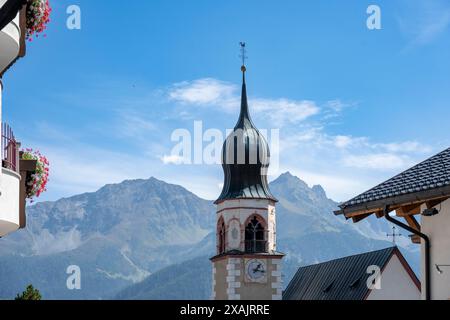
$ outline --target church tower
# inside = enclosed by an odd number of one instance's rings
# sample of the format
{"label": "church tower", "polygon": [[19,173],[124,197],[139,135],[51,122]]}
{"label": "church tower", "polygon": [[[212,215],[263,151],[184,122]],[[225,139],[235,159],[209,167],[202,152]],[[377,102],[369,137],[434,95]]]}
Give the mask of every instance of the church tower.
{"label": "church tower", "polygon": [[218,300],[281,300],[282,296],[281,261],[284,255],[276,251],[276,221],[275,206],[277,199],[271,194],[267,180],[267,170],[269,165],[270,153],[268,145],[265,139],[254,125],[251,119],[248,107],[245,77],[246,70],[245,63],[245,44],[241,43],[244,63],[241,69],[243,74],[241,104],[239,119],[232,133],[227,137],[222,150],[222,165],[224,173],[224,186],[221,194],[215,202],[217,209],[216,231],[217,235],[217,254],[211,258],[213,265],[213,287],[212,298]]}

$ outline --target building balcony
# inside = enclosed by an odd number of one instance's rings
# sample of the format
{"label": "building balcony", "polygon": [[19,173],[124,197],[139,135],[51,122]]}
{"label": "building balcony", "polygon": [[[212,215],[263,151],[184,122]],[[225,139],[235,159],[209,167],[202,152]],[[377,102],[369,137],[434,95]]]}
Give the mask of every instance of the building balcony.
{"label": "building balcony", "polygon": [[10,127],[5,124],[2,124],[1,147],[1,160],[2,164],[1,168],[0,185],[0,237],[19,229],[20,225],[20,187],[21,177],[18,171],[19,157],[19,146]]}
{"label": "building balcony", "polygon": [[8,125],[2,123],[1,146],[1,161],[0,186],[0,238],[21,228],[25,228],[26,220],[25,210],[26,202],[26,182],[28,178],[34,171],[36,167],[36,160],[21,160],[19,149],[21,144],[17,142],[11,129]]}
{"label": "building balcony", "polygon": [[[25,30],[24,26],[25,20],[25,9],[21,9],[15,16],[4,28],[0,30],[0,76],[15,62],[18,57],[24,56],[25,52]],[[6,4],[8,0],[0,0],[0,9]]]}

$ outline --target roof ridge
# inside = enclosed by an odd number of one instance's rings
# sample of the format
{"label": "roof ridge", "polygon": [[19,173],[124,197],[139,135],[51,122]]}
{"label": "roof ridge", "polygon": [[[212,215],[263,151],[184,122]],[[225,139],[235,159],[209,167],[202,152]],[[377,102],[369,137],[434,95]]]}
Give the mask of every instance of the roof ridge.
{"label": "roof ridge", "polygon": [[398,251],[398,247],[396,246],[392,246],[383,249],[379,249],[377,250],[360,253],[342,257],[329,260],[317,263],[304,266],[303,266],[299,268],[304,268],[314,266],[318,266],[329,263],[342,260],[360,256],[368,255],[373,254],[384,251],[390,251],[394,252],[396,248]]}

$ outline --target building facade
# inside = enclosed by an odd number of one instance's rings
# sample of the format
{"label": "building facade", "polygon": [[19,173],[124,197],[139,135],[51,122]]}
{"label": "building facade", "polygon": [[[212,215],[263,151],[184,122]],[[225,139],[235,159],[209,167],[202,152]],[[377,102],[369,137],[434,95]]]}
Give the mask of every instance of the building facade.
{"label": "building facade", "polygon": [[25,160],[20,160],[20,144],[15,137],[12,128],[7,124],[3,122],[3,106],[2,102],[4,91],[4,84],[2,80],[4,74],[17,60],[25,55],[26,19],[26,0],[0,0],[0,103],[1,147],[0,158],[1,162],[0,177],[0,238],[20,228],[25,227],[26,179],[35,169],[36,164],[35,161]]}
{"label": "building facade", "polygon": [[[431,285],[430,294],[433,300],[450,300],[450,200],[446,200],[441,203],[431,208],[436,210],[437,214],[432,216],[421,216],[421,231],[429,237],[431,245],[430,250],[431,263],[430,278]],[[425,274],[425,244],[421,243],[421,273]],[[421,213],[428,209],[427,204],[421,205]],[[425,299],[424,293],[421,298]]]}
{"label": "building facade", "polygon": [[345,257],[309,266],[300,267],[285,290],[283,296],[283,300],[405,300],[420,300],[421,294],[421,285],[417,277],[397,247],[391,247],[384,249]]}
{"label": "building facade", "polygon": [[373,188],[341,204],[336,214],[342,214],[347,218],[357,222],[371,215],[385,219],[409,232],[413,243],[420,244],[421,248],[421,273],[422,299],[427,300],[450,300],[450,175],[450,147]]}

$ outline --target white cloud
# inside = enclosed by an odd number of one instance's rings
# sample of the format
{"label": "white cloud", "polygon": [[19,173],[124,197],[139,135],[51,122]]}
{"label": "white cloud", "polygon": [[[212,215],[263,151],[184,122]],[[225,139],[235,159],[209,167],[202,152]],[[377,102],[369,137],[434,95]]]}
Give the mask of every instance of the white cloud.
{"label": "white cloud", "polygon": [[[171,100],[184,104],[188,104],[203,107],[214,107],[219,110],[229,113],[236,113],[240,104],[240,93],[236,85],[211,78],[205,78],[189,82],[187,81],[176,84],[169,90],[168,95]],[[312,101],[302,100],[300,101],[282,98],[278,99],[254,98],[249,98],[249,103],[256,116],[267,120],[278,126],[288,123],[298,123],[320,112],[320,108]]]}
{"label": "white cloud", "polygon": [[282,149],[293,148],[299,145],[305,146],[306,145],[310,145],[317,149],[336,149],[342,151],[346,149],[355,149],[370,148],[371,146],[369,139],[365,137],[354,137],[350,135],[330,135],[326,133],[324,127],[307,126],[303,129],[299,128],[292,134],[285,135],[283,138],[281,147]]}
{"label": "white cloud", "polygon": [[351,144],[352,140],[351,137],[347,136],[336,136],[335,139],[335,143],[338,148],[343,148],[347,147]]}
{"label": "white cloud", "polygon": [[85,146],[79,146],[73,145],[69,148],[61,147],[44,147],[40,149],[46,155],[50,162],[49,191],[67,194],[73,194],[96,191],[99,188],[108,183],[117,183],[127,179],[139,177],[139,168],[142,162],[139,158],[102,149]]}
{"label": "white cloud", "polygon": [[345,102],[339,99],[333,99],[335,100],[330,100],[325,103],[321,105],[322,113],[322,120],[328,120],[340,116],[346,109],[351,108],[358,106],[358,102]]}
{"label": "white cloud", "polygon": [[432,16],[434,17],[429,20],[423,23],[420,28],[414,40],[414,43],[419,44],[426,44],[432,41],[437,37],[445,30],[447,29],[450,23],[450,9],[442,12],[435,12]]}
{"label": "white cloud", "polygon": [[275,100],[271,99],[256,99],[249,101],[257,114],[274,122],[275,125],[282,125],[285,123],[298,123],[318,113],[319,109],[315,102],[306,100],[302,101],[298,101],[286,99],[279,99]]}
{"label": "white cloud", "polygon": [[291,168],[285,168],[279,173],[289,171],[303,180],[310,186],[317,185],[321,185],[325,190],[328,197],[335,200],[339,200],[348,199],[366,190],[369,183],[375,183],[372,181],[368,182],[361,179],[353,179],[347,175],[340,173],[321,172],[304,170],[299,170]]}
{"label": "white cloud", "polygon": [[378,154],[356,155],[349,155],[343,159],[343,164],[349,167],[356,168],[384,170],[400,169],[404,168],[411,163],[406,157],[394,154],[384,153]]}
{"label": "white cloud", "polygon": [[160,156],[161,161],[165,164],[180,164],[184,163],[184,158],[178,155],[165,155],[161,157]]}
{"label": "white cloud", "polygon": [[406,49],[409,49],[415,46],[425,45],[430,43],[440,36],[450,25],[450,7],[447,0],[439,0],[413,1],[409,0],[407,1],[403,1],[402,8],[403,15],[398,18],[398,21],[401,31],[411,39]]}
{"label": "white cloud", "polygon": [[385,149],[386,150],[390,152],[414,153],[428,153],[431,151],[431,147],[427,146],[415,141],[404,141],[406,142],[394,143],[390,143],[380,144],[374,145]]}
{"label": "white cloud", "polygon": [[432,148],[417,141],[389,142],[383,143],[375,141],[367,137],[361,137],[343,134],[339,135],[332,135],[326,132],[326,127],[305,125],[292,129],[285,129],[280,132],[280,170],[272,173],[276,175],[288,170],[296,173],[302,179],[311,184],[321,184],[333,200],[345,200],[397,174],[411,166],[421,161],[432,152]]}
{"label": "white cloud", "polygon": [[122,117],[121,118],[124,122],[125,126],[124,130],[121,132],[127,133],[127,134],[131,132],[132,133],[136,131],[151,131],[156,129],[156,124],[155,126],[154,122],[144,118],[143,115],[140,115],[136,113],[130,112],[125,112],[127,113],[122,113]]}
{"label": "white cloud", "polygon": [[225,101],[228,105],[233,98],[237,88],[235,85],[211,78],[205,78],[192,81],[192,82],[185,81],[174,85],[169,92],[170,99],[183,103],[194,104],[202,106],[220,104]]}
{"label": "white cloud", "polygon": [[390,142],[384,143],[375,142],[367,137],[357,137],[350,135],[331,135],[326,133],[324,126],[305,126],[302,128],[296,128],[294,132],[290,131],[282,137],[282,149],[291,148],[308,143],[315,146],[315,148],[323,148],[342,149],[339,151],[349,151],[361,153],[386,153],[419,154],[426,154],[431,152],[432,148],[417,141]]}
{"label": "white cloud", "polygon": [[350,104],[343,103],[341,100],[337,99],[335,99],[327,102],[327,106],[331,109],[336,112],[340,112],[345,108],[350,106]]}

